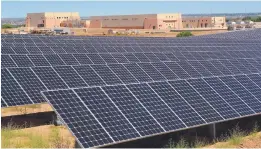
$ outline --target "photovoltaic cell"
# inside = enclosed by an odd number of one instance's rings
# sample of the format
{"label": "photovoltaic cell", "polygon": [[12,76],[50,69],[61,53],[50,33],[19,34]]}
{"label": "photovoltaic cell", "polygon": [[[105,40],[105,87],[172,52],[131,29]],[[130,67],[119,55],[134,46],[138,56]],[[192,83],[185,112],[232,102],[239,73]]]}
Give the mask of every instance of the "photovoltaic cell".
{"label": "photovoltaic cell", "polygon": [[10,72],[17,81],[21,86],[30,98],[34,103],[38,103],[45,102],[45,101],[41,94],[41,91],[47,90],[46,88],[37,77],[30,68],[10,68],[9,70]]}
{"label": "photovoltaic cell", "polygon": [[117,108],[115,105],[106,95],[101,89],[102,88],[84,88],[82,89],[75,89],[75,91],[82,100],[84,103],[90,110],[94,115],[109,134],[110,134],[114,141],[126,140],[132,138],[139,137],[138,133],[130,123],[124,116]]}
{"label": "photovoltaic cell", "polygon": [[34,66],[50,66],[50,64],[49,63],[43,55],[28,55],[29,59],[33,62]]}
{"label": "photovoltaic cell", "polygon": [[161,98],[177,115],[187,126],[192,126],[201,124],[205,123],[203,119],[196,113],[194,109],[192,109],[189,105],[167,82],[155,82],[153,83],[149,83],[150,86]]}
{"label": "photovoltaic cell", "polygon": [[221,80],[234,92],[246,103],[248,104],[248,106],[256,112],[260,112],[261,110],[261,105],[259,101],[247,90],[234,78],[232,76],[228,76],[226,77],[220,77]]}
{"label": "photovoltaic cell", "polygon": [[147,84],[134,84],[130,85],[127,85],[127,86],[133,94],[143,105],[166,131],[178,129],[186,127],[181,121],[175,114],[160,98]]}
{"label": "photovoltaic cell", "polygon": [[91,66],[94,70],[106,83],[107,84],[111,85],[116,84],[122,84],[121,80],[113,73],[107,65],[93,65]]}
{"label": "photovoltaic cell", "polygon": [[182,79],[191,78],[187,72],[175,62],[165,62],[165,66],[166,64],[172,71],[173,72],[180,78]]}
{"label": "photovoltaic cell", "polygon": [[108,54],[99,54],[107,64],[109,64],[118,63],[111,54],[107,53]]}
{"label": "photovoltaic cell", "polygon": [[70,88],[85,87],[89,86],[84,82],[84,81],[77,73],[73,68],[72,66],[58,66],[54,67],[54,68],[56,72],[57,72]]}
{"label": "photovoltaic cell", "polygon": [[228,103],[242,116],[253,114],[255,112],[250,108],[249,108],[247,104],[243,101],[225,84],[218,78],[216,77],[212,77],[214,78],[204,78],[204,79],[219,95]]}
{"label": "photovoltaic cell", "polygon": [[59,56],[66,65],[79,65],[79,62],[75,59],[77,58],[74,58],[72,54],[59,54]]}
{"label": "photovoltaic cell", "polygon": [[85,64],[93,64],[91,60],[84,54],[73,54],[73,57],[75,57],[79,63],[80,64],[84,65]]}
{"label": "photovoltaic cell", "polygon": [[153,80],[135,63],[130,63],[132,64],[123,64],[124,66],[125,67],[130,71],[139,82],[148,82]]}
{"label": "photovoltaic cell", "polygon": [[121,111],[131,123],[141,136],[150,135],[156,133],[163,132],[163,130],[155,120],[145,108],[140,103],[127,88],[123,85],[118,85],[120,86],[108,86],[102,87],[105,92],[118,107]]}
{"label": "photovoltaic cell", "polygon": [[101,58],[99,54],[86,54],[89,58],[94,64],[105,64],[106,62]]}
{"label": "photovoltaic cell", "polygon": [[153,65],[152,65],[149,63],[138,63],[138,64],[151,78],[155,81],[165,80],[166,78],[158,71],[156,71],[158,70],[154,68]]}
{"label": "photovoltaic cell", "polygon": [[223,119],[208,103],[192,88],[186,81],[182,80],[177,80],[179,81],[169,81],[169,82],[174,89],[193,107],[205,121],[209,123],[210,122],[218,121]]}
{"label": "photovoltaic cell", "polygon": [[44,55],[45,57],[52,66],[54,66],[65,65],[65,64],[59,56],[55,54],[51,55]]}
{"label": "photovoltaic cell", "polygon": [[128,59],[124,57],[122,53],[115,53],[111,55],[115,58],[113,59],[116,59],[118,63],[129,63]]}
{"label": "photovoltaic cell", "polygon": [[27,56],[28,55],[11,55],[12,58],[19,68],[20,67],[33,67],[34,65],[33,64]]}
{"label": "photovoltaic cell", "polygon": [[88,65],[83,65],[85,66],[73,66],[73,67],[77,72],[85,81],[89,86],[100,86],[105,85],[105,83],[97,73]]}
{"label": "photovoltaic cell", "polygon": [[5,100],[5,101],[8,105],[9,106],[15,106],[20,105],[33,104],[33,103],[23,90],[11,75],[8,71],[7,69],[1,69],[1,86],[2,90],[1,91],[1,95]]}
{"label": "photovoltaic cell", "polygon": [[12,47],[11,47],[3,46],[5,47],[1,47],[1,54],[15,54],[15,53],[12,49]]}
{"label": "photovoltaic cell", "polygon": [[138,82],[132,74],[121,64],[109,64],[108,67],[120,78],[122,82],[126,84],[131,83],[138,83]]}
{"label": "photovoltaic cell", "polygon": [[177,75],[172,72],[164,63],[160,62],[156,63],[151,63],[153,66],[155,68],[163,75],[169,80],[174,80],[178,79]]}
{"label": "photovoltaic cell", "polygon": [[203,79],[190,79],[188,81],[199,94],[215,109],[223,118],[228,119],[240,116],[237,113],[229,104],[225,102],[222,97],[217,94]]}
{"label": "photovoltaic cell", "polygon": [[190,76],[193,78],[199,78],[203,76],[187,62],[189,61],[180,61],[176,63],[178,64],[178,65],[183,68],[184,72],[185,70],[189,75]]}
{"label": "photovoltaic cell", "polygon": [[93,115],[89,110],[81,101],[77,96],[72,90],[58,90],[60,91],[43,92],[46,98],[52,105],[56,111],[60,116],[79,141],[84,146],[82,147],[86,148],[112,143],[113,141],[111,138],[98,122]]}
{"label": "photovoltaic cell", "polygon": [[31,69],[33,69],[33,70],[40,79],[49,90],[60,89],[64,89],[68,88],[66,84],[63,81],[53,69],[54,68],[48,67],[35,67]]}
{"label": "photovoltaic cell", "polygon": [[9,55],[1,55],[1,66],[2,68],[13,67],[18,67],[16,65]]}

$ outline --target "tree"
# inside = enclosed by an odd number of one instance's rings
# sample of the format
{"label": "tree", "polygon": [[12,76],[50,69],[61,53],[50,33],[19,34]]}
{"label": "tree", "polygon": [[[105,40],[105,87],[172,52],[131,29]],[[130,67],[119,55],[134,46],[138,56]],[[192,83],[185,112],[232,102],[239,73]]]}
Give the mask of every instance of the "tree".
{"label": "tree", "polygon": [[184,32],[180,32],[179,35],[178,33],[176,37],[184,37],[193,36],[193,34],[189,31],[182,31]]}
{"label": "tree", "polygon": [[12,28],[14,27],[10,24],[3,24],[2,27],[2,29]]}
{"label": "tree", "polygon": [[251,20],[253,19],[249,16],[247,16],[241,19],[244,21]]}

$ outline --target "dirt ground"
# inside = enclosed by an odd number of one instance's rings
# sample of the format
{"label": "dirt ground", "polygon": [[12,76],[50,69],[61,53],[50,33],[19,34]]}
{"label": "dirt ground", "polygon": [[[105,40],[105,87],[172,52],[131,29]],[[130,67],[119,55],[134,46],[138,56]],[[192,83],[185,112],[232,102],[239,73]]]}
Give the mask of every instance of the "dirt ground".
{"label": "dirt ground", "polygon": [[53,110],[49,104],[45,103],[40,103],[42,104],[36,104],[20,106],[9,107],[1,108],[1,116],[3,117],[8,116],[21,115],[35,113],[42,112],[46,112],[53,111]]}

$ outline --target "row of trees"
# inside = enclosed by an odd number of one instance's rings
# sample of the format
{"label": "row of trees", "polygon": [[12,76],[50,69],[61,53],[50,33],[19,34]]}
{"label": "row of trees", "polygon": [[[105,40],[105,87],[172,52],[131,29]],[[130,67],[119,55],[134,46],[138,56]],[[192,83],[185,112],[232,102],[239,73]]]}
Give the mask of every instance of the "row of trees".
{"label": "row of trees", "polygon": [[245,17],[241,20],[246,21],[250,21],[257,22],[261,22],[261,16],[255,17],[245,16],[247,17]]}

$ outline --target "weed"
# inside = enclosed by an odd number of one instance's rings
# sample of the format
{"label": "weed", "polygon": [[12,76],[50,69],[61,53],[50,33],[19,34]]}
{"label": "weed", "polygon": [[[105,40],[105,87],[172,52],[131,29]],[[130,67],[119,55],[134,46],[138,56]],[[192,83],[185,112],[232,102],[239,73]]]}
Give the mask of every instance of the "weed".
{"label": "weed", "polygon": [[59,129],[56,129],[59,127],[52,127],[51,130],[52,128],[51,132],[50,137],[49,139],[51,143],[51,147],[56,148],[69,148],[70,146],[70,141],[62,136],[60,133]]}
{"label": "weed", "polygon": [[227,140],[229,144],[234,145],[239,145],[242,141],[243,137],[247,134],[242,130],[240,129],[238,125],[236,125],[236,127],[229,131],[229,136],[231,137]]}

